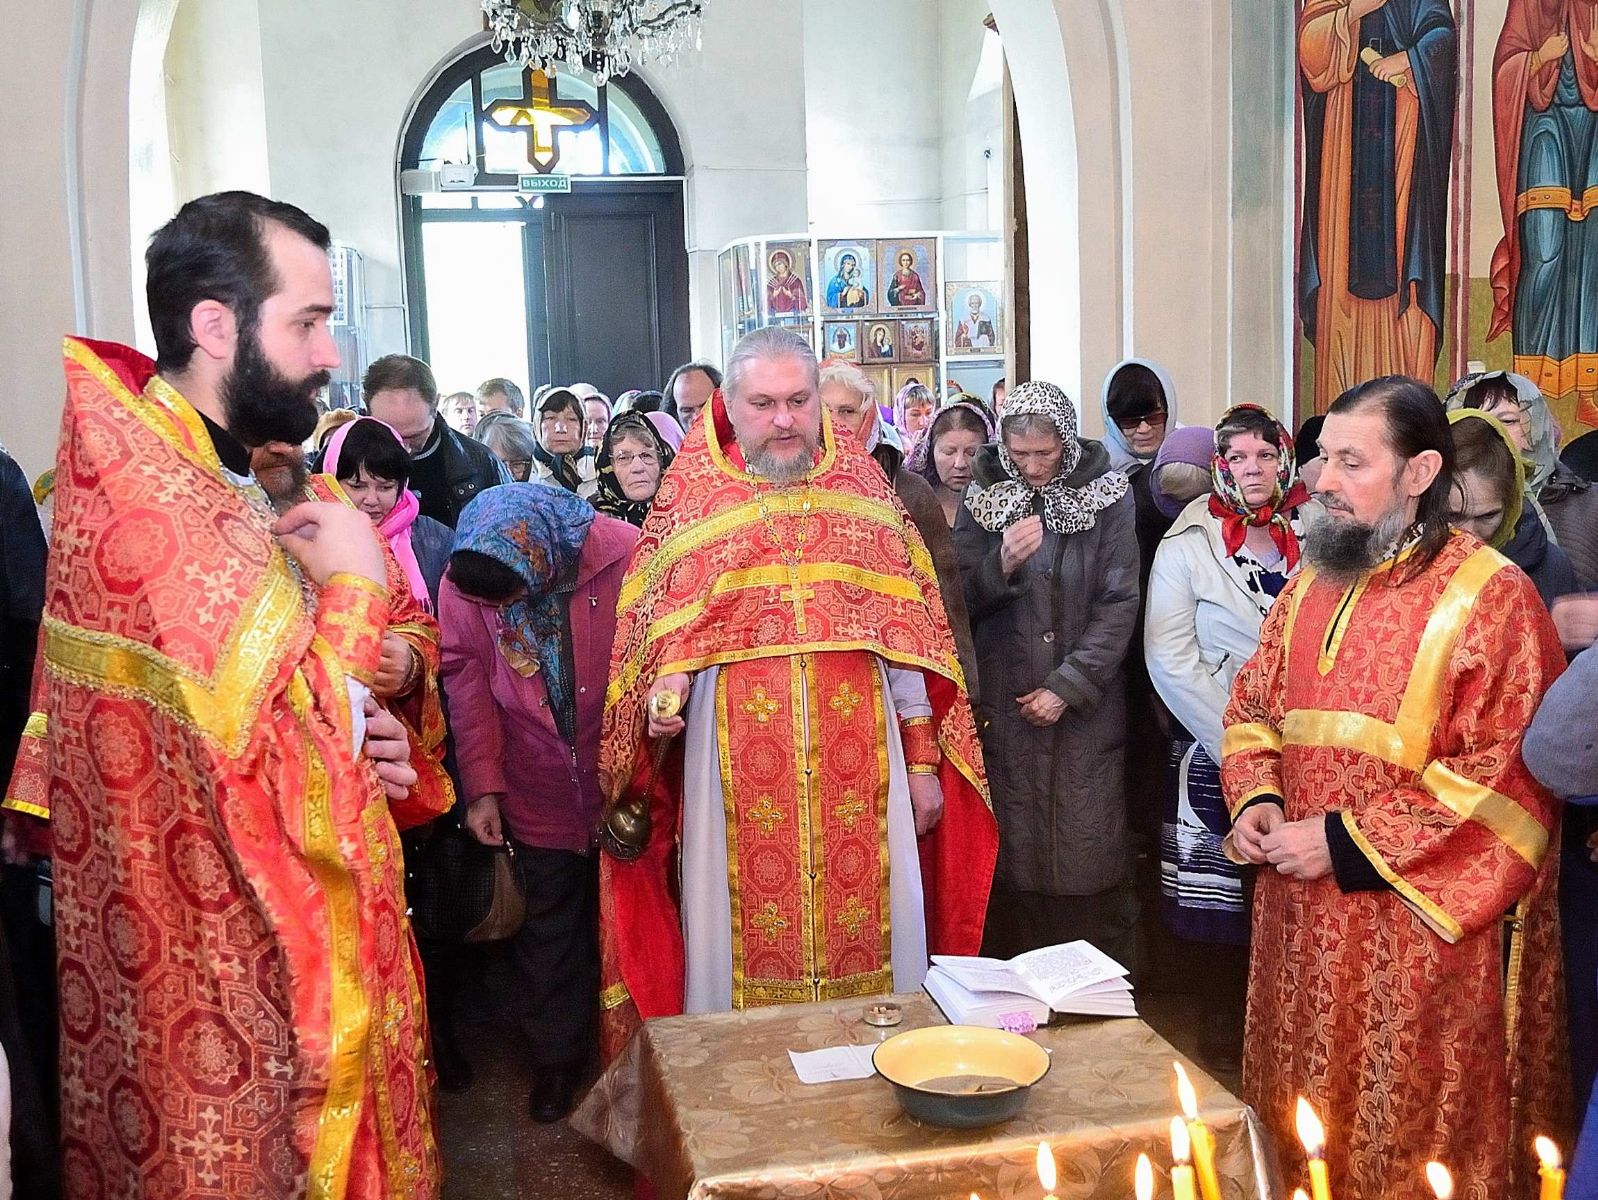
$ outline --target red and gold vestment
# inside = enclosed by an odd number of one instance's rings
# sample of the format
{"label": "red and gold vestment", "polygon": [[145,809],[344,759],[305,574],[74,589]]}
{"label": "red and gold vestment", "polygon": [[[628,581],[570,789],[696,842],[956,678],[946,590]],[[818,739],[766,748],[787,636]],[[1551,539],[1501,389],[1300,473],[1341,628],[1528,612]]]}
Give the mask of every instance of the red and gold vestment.
{"label": "red and gold vestment", "polygon": [[1456,533],[1434,561],[1410,576],[1403,555],[1342,588],[1306,570],[1288,585],[1265,619],[1259,651],[1238,675],[1227,711],[1221,776],[1234,815],[1259,796],[1281,796],[1288,821],[1331,817],[1371,870],[1372,889],[1343,892],[1333,875],[1307,883],[1262,868],[1256,883],[1243,1093],[1273,1132],[1290,1169],[1298,1154],[1293,1122],[1295,1097],[1306,1096],[1327,1122],[1332,1191],[1348,1200],[1429,1196],[1423,1164],[1434,1158],[1452,1169],[1461,1200],[1530,1196],[1532,1134],[1564,1131],[1568,1098],[1556,890],[1558,806],[1520,761],[1520,741],[1544,691],[1564,666],[1558,637],[1531,582],[1501,555]]}
{"label": "red and gold vestment", "polygon": [[[887,820],[890,738],[898,738],[911,771],[937,772],[946,801],[942,822],[919,845],[928,944],[934,953],[970,954],[978,951],[997,845],[976,731],[930,557],[879,467],[825,420],[820,458],[805,482],[776,487],[747,471],[718,397],[665,476],[621,590],[600,770],[607,798],[651,786],[653,837],[645,857],[629,864],[605,855],[601,865],[601,936],[606,1049],[613,1054],[637,1020],[683,1011],[685,946],[671,877],[682,829],[682,738],[657,772],[646,733],[644,698],[657,677],[716,668],[714,706],[727,834],[735,1007],[890,992]],[[877,662],[921,674],[933,712],[929,718],[898,721]]]}
{"label": "red and gold vestment", "polygon": [[64,1172],[68,1197],[433,1196],[439,1187],[420,973],[406,916],[399,842],[380,781],[357,753],[349,680],[371,683],[391,610],[388,589],[340,574],[319,591],[313,618],[296,574],[270,531],[274,517],[260,492],[230,483],[199,415],[140,355],[123,347],[67,340],[67,384],[43,638],[42,710],[47,753],[59,971]]}

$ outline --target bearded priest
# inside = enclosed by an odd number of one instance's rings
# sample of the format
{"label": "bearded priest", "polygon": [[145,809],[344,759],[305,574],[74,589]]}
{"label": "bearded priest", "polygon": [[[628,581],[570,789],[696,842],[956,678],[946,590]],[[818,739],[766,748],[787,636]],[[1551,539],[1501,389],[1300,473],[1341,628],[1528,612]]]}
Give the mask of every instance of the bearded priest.
{"label": "bearded priest", "polygon": [[1556,890],[1558,807],[1521,761],[1521,740],[1542,696],[1564,665],[1559,638],[1529,578],[1500,554],[1447,524],[1452,446],[1444,410],[1428,387],[1414,379],[1390,375],[1350,389],[1331,406],[1319,439],[1324,463],[1307,532],[1304,569],[1270,608],[1257,654],[1239,671],[1224,719],[1222,778],[1235,823],[1228,845],[1258,867],[1244,1063],[1244,1094],[1285,1147],[1294,1146],[1294,1100],[1304,1095],[1326,1120],[1332,1191],[1354,1200],[1423,1193],[1420,1166],[1434,1158],[1451,1168],[1461,1197],[1530,1197],[1532,1134],[1564,1131],[1567,1094]]}
{"label": "bearded priest", "polygon": [[930,556],[884,475],[851,437],[837,437],[819,399],[818,363],[808,343],[786,330],[768,327],[745,336],[731,355],[725,382],[663,481],[622,589],[600,768],[609,806],[600,893],[606,1051],[614,1055],[639,1018],[910,991],[920,987],[930,952],[973,954],[979,949],[997,842],[973,718]]}

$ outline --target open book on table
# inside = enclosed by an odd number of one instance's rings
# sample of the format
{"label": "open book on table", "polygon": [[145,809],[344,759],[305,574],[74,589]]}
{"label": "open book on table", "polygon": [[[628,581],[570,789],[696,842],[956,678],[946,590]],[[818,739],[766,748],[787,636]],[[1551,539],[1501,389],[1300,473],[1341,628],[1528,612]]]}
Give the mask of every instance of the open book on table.
{"label": "open book on table", "polygon": [[1052,1013],[1113,1017],[1137,1015],[1127,969],[1084,940],[1033,950],[1007,961],[978,957],[933,955],[924,986],[952,1023],[1002,1027],[1008,1018],[1025,1018],[1038,1025],[1047,1023]]}

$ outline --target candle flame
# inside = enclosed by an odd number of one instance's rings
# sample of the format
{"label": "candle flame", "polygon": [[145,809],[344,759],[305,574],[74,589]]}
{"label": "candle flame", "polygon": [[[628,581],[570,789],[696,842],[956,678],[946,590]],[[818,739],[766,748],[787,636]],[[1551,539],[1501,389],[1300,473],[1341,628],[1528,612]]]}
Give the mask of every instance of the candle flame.
{"label": "candle flame", "polygon": [[1537,1156],[1542,1167],[1550,1169],[1559,1169],[1562,1161],[1559,1149],[1553,1141],[1546,1136],[1538,1135],[1534,1140],[1534,1145]]}
{"label": "candle flame", "polygon": [[1325,1143],[1325,1134],[1324,1127],[1313,1109],[1305,1098],[1301,1097],[1297,1100],[1296,1117],[1296,1125],[1298,1136],[1309,1158],[1318,1158]]}
{"label": "candle flame", "polygon": [[1047,1140],[1039,1143],[1037,1154],[1036,1171],[1041,1185],[1045,1193],[1053,1193],[1057,1182],[1057,1174],[1055,1161]]}
{"label": "candle flame", "polygon": [[1302,1188],[1296,1188],[1293,1194],[1292,1200],[1310,1200],[1308,1193]]}
{"label": "candle flame", "polygon": [[1152,1165],[1147,1154],[1139,1154],[1135,1170],[1135,1192],[1136,1200],[1152,1200],[1154,1192],[1154,1178]]}
{"label": "candle flame", "polygon": [[1191,1151],[1189,1132],[1183,1119],[1179,1117],[1172,1117],[1170,1125],[1170,1131],[1173,1159],[1177,1165],[1184,1165],[1189,1162]]}
{"label": "candle flame", "polygon": [[1429,1161],[1425,1167],[1425,1173],[1429,1184],[1438,1200],[1451,1200],[1454,1192],[1454,1183],[1450,1172],[1445,1166],[1435,1161]]}
{"label": "candle flame", "polygon": [[1197,1120],[1198,1114],[1196,1092],[1186,1071],[1180,1062],[1173,1063],[1176,1077],[1178,1098],[1185,1117],[1190,1121]]}

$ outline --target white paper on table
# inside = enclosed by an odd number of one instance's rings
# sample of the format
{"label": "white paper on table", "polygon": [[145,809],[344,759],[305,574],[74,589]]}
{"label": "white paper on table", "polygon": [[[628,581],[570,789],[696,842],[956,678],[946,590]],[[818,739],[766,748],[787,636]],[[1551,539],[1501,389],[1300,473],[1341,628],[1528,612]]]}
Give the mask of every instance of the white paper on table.
{"label": "white paper on table", "polygon": [[789,1056],[801,1083],[811,1084],[868,1078],[874,1074],[872,1057],[876,1044],[841,1046],[806,1052],[789,1051]]}

